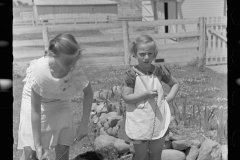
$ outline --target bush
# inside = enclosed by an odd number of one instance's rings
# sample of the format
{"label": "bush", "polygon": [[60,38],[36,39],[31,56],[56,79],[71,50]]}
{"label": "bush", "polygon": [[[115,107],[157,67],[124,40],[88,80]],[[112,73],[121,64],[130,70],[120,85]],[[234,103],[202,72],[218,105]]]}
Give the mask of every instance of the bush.
{"label": "bush", "polygon": [[26,75],[25,69],[24,69],[20,67],[18,67],[20,66],[15,63],[13,63],[13,79],[15,79],[23,77]]}

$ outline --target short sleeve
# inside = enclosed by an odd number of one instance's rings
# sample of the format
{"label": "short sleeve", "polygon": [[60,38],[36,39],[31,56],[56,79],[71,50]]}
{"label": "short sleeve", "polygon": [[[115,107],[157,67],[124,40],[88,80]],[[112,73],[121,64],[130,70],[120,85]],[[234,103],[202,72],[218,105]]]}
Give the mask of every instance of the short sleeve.
{"label": "short sleeve", "polygon": [[136,76],[135,72],[131,69],[127,70],[126,72],[125,85],[131,88],[134,88],[135,86],[135,82]]}
{"label": "short sleeve", "polygon": [[89,81],[86,76],[83,70],[81,70],[81,69],[77,71],[77,73],[71,76],[73,78],[72,82],[72,86],[75,86],[76,89],[80,91],[81,91],[88,86],[89,82]]}
{"label": "short sleeve", "polygon": [[59,99],[66,99],[71,98],[78,94],[82,92],[82,90],[88,86],[89,82],[82,69],[80,68],[76,68],[67,74],[65,77],[61,78],[55,78],[51,75],[50,70],[48,64],[48,59],[46,58],[41,58],[36,61],[31,62],[29,67],[27,70],[27,76],[24,81],[26,81],[29,86],[30,87],[37,93],[44,98]]}
{"label": "short sleeve", "polygon": [[33,60],[29,62],[29,66],[26,70],[26,76],[23,80],[23,82],[28,83],[29,86],[30,84],[30,86],[37,94],[42,95],[42,88],[38,81],[37,76],[36,78],[36,73],[38,73],[36,69],[36,68],[38,64],[38,60],[36,59],[34,60]]}
{"label": "short sleeve", "polygon": [[160,77],[161,81],[162,81],[167,84],[168,83],[170,82],[171,78],[171,74],[170,70],[167,66],[163,65],[160,65],[158,69],[158,71],[157,76]]}

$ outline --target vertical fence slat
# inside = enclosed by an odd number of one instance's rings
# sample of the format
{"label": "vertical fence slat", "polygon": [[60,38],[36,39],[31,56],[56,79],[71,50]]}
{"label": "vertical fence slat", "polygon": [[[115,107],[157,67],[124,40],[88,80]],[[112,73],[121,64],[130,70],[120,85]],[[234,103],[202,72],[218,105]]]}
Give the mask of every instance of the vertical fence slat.
{"label": "vertical fence slat", "polygon": [[203,47],[202,45],[203,49],[202,52],[204,60],[204,66],[206,63],[206,19],[207,18],[203,17]]}
{"label": "vertical fence slat", "polygon": [[200,33],[199,44],[199,52],[203,53],[202,54],[202,57],[205,58],[206,58],[205,51],[205,28],[204,30],[205,26],[205,19],[204,17],[200,17],[199,20],[199,26],[198,24]]}
{"label": "vertical fence slat", "polygon": [[123,21],[122,24],[123,34],[124,50],[124,64],[126,68],[128,65],[130,65],[130,61],[129,50],[129,38],[128,27],[128,23],[127,21]]}
{"label": "vertical fence slat", "polygon": [[44,24],[42,28],[43,39],[45,48],[46,51],[48,48],[49,40],[48,33],[48,29],[46,25]]}
{"label": "vertical fence slat", "polygon": [[[216,36],[213,35],[213,51],[215,54],[216,48]],[[214,17],[213,16],[213,21],[211,22],[215,23],[216,18]],[[216,26],[212,26],[212,29],[215,30]]]}
{"label": "vertical fence slat", "polygon": [[[227,48],[227,43],[223,42],[223,50],[224,52]],[[223,36],[226,36],[226,27],[223,27]]]}

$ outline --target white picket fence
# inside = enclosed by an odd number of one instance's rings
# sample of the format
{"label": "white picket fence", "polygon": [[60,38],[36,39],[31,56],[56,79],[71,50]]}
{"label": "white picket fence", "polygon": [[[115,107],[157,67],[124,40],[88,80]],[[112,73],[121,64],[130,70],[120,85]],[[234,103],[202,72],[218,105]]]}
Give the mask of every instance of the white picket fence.
{"label": "white picket fence", "polygon": [[227,17],[207,17],[206,20],[206,61],[206,65],[226,64],[227,62],[227,40],[226,35],[227,21]]}

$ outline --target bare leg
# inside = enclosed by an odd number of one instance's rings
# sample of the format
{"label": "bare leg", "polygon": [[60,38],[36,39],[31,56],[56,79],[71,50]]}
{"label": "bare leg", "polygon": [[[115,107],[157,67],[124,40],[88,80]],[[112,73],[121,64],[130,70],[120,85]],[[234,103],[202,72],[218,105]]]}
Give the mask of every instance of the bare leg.
{"label": "bare leg", "polygon": [[148,142],[144,142],[146,143],[138,144],[134,144],[134,148],[135,152],[134,160],[148,160],[148,155],[149,157],[148,153],[147,148],[148,150]]}
{"label": "bare leg", "polygon": [[161,156],[165,140],[165,137],[155,140],[152,140],[151,143],[151,149],[150,160],[161,160]]}
{"label": "bare leg", "polygon": [[35,160],[36,158],[36,152],[35,151],[30,148],[32,147],[27,146],[25,147],[24,147],[21,158],[19,159],[22,160]]}
{"label": "bare leg", "polygon": [[[69,151],[68,148],[69,150],[69,146],[63,145],[58,144],[55,149],[56,156],[56,160],[69,160]],[[61,159],[58,158],[62,157],[61,158]],[[68,151],[66,151],[67,149]]]}

